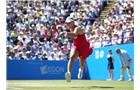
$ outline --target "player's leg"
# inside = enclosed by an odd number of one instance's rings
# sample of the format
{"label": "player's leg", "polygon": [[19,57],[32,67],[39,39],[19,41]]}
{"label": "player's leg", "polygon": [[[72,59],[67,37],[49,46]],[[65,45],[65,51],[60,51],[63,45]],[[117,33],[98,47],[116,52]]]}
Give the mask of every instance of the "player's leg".
{"label": "player's leg", "polygon": [[111,69],[109,69],[109,82],[111,79]]}
{"label": "player's leg", "polygon": [[78,56],[79,55],[78,51],[74,48],[72,48],[70,52],[70,58],[68,62],[67,69],[67,73],[66,71],[65,77],[68,83],[69,82],[71,81],[71,73],[73,66],[74,61]]}
{"label": "player's leg", "polygon": [[110,69],[108,69],[108,77],[107,81],[109,81],[111,78]]}
{"label": "player's leg", "polygon": [[78,74],[78,79],[81,79],[83,75],[83,70],[85,66],[85,60],[87,59],[79,59],[80,66]]}
{"label": "player's leg", "polygon": [[126,66],[124,66],[121,68],[121,72],[120,79],[117,81],[124,81],[124,73],[126,69]]}
{"label": "player's leg", "polygon": [[110,77],[112,81],[114,77],[113,69],[110,69]]}

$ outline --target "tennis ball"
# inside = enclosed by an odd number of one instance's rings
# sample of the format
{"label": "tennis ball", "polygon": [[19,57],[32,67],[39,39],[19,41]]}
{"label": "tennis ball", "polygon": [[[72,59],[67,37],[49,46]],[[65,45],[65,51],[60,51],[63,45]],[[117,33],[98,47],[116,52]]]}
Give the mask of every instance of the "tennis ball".
{"label": "tennis ball", "polygon": [[11,37],[15,37],[15,33],[13,31],[11,34]]}

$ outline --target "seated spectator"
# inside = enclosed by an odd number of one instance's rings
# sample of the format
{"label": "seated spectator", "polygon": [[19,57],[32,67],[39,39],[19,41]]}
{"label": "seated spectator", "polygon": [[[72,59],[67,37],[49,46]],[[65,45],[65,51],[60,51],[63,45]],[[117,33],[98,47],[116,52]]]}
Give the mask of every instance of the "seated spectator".
{"label": "seated spectator", "polygon": [[108,33],[106,40],[108,41],[107,44],[107,45],[111,45],[112,44],[111,39],[112,41],[112,34],[110,33]]}
{"label": "seated spectator", "polygon": [[41,60],[48,60],[46,53],[43,53],[42,58],[41,56]]}
{"label": "seated spectator", "polygon": [[27,48],[23,47],[22,52],[23,57],[25,58],[26,56],[26,49]]}
{"label": "seated spectator", "polygon": [[64,60],[65,59],[61,57],[63,56],[59,55],[58,56],[56,59],[56,61]]}
{"label": "seated spectator", "polygon": [[64,42],[62,48],[66,50],[68,50],[67,43],[68,42]]}
{"label": "seated spectator", "polygon": [[17,47],[18,51],[22,51],[23,47],[23,45],[22,41],[19,41],[16,47]]}
{"label": "seated spectator", "polygon": [[103,39],[102,44],[103,48],[104,47],[108,45],[107,35],[104,35],[102,41]]}
{"label": "seated spectator", "polygon": [[18,49],[19,48],[15,47],[14,46],[13,51],[15,55],[13,56],[18,57],[19,51],[18,53]]}
{"label": "seated spectator", "polygon": [[33,58],[36,52],[34,47],[32,45],[30,52],[30,53]]}
{"label": "seated spectator", "polygon": [[25,60],[32,60],[32,58],[30,54],[30,51],[27,51],[26,53]]}
{"label": "seated spectator", "polygon": [[56,60],[56,58],[54,56],[54,52],[52,52],[48,59],[49,60]]}
{"label": "seated spectator", "polygon": [[22,52],[19,52],[19,57],[18,55],[17,60],[24,60],[24,57],[22,56]]}
{"label": "seated spectator", "polygon": [[118,33],[113,33],[112,44],[114,45],[121,44],[121,40],[123,40],[119,38],[121,38]]}
{"label": "seated spectator", "polygon": [[127,36],[126,34],[127,38],[124,39],[124,43],[132,43],[133,41],[133,37],[132,32],[129,32]]}
{"label": "seated spectator", "polygon": [[37,52],[34,57],[31,59],[36,60],[41,60],[38,55]]}
{"label": "seated spectator", "polygon": [[97,48],[101,47],[102,43],[101,45],[101,40],[99,36],[96,36],[95,39],[94,47]]}
{"label": "seated spectator", "polygon": [[15,53],[13,52],[11,52],[8,58],[10,60],[16,60]]}
{"label": "seated spectator", "polygon": [[57,58],[58,57],[58,53],[57,50],[58,52],[57,48],[54,48],[53,50],[54,58]]}
{"label": "seated spectator", "polygon": [[49,48],[45,48],[47,49],[43,52],[46,53],[47,58],[49,58],[51,54],[51,51],[50,53]]}
{"label": "seated spectator", "polygon": [[66,60],[67,59],[66,55],[67,57],[66,52],[65,50],[62,46],[60,51],[59,52],[59,56],[60,54],[62,58]]}
{"label": "seated spectator", "polygon": [[35,53],[38,53],[38,56],[41,57],[42,53],[43,55],[42,46],[41,46],[37,49],[39,50]]}
{"label": "seated spectator", "polygon": [[58,37],[58,44],[60,47],[64,45],[63,44],[60,37],[59,39]]}
{"label": "seated spectator", "polygon": [[29,40],[26,44],[26,49],[27,51],[31,51],[31,46]]}
{"label": "seated spectator", "polygon": [[7,45],[6,50],[6,54],[9,55],[11,51],[11,49],[9,45]]}

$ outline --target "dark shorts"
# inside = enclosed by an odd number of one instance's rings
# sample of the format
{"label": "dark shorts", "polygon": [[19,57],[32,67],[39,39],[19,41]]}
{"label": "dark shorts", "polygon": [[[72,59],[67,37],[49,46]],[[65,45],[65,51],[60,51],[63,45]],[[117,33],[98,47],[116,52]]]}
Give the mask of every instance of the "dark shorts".
{"label": "dark shorts", "polygon": [[107,69],[114,69],[114,64],[112,63],[108,63],[108,65]]}

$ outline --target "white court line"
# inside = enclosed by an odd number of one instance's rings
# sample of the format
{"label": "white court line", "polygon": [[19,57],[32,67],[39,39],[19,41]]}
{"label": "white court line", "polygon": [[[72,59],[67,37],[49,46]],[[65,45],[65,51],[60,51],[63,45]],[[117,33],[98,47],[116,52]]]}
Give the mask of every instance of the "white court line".
{"label": "white court line", "polygon": [[23,88],[19,88],[13,87],[6,87],[6,89],[15,90],[23,90]]}

